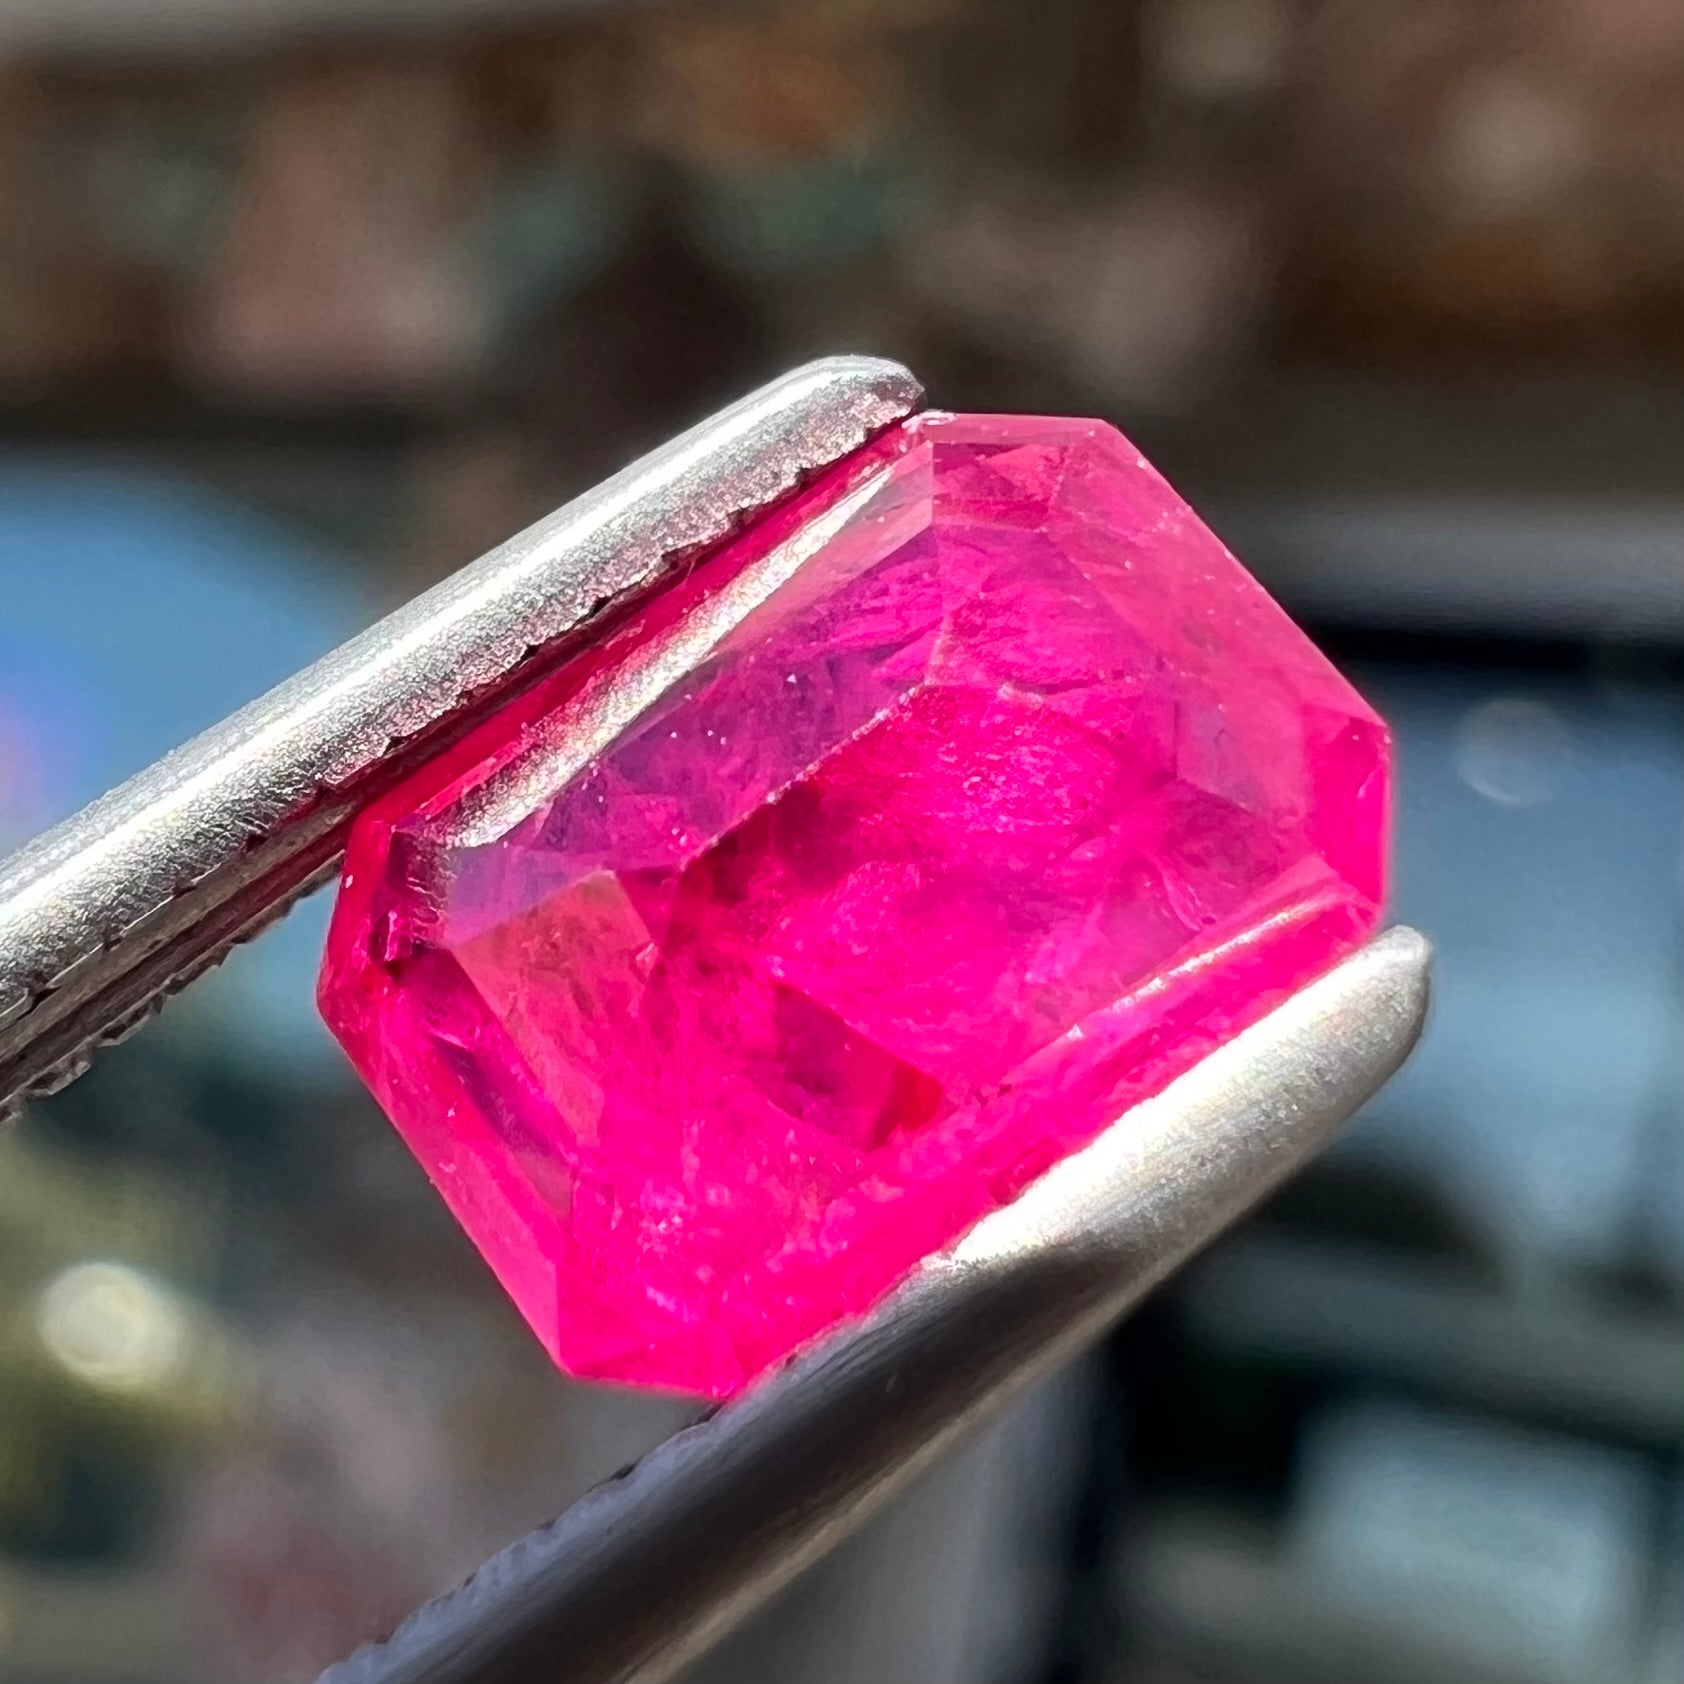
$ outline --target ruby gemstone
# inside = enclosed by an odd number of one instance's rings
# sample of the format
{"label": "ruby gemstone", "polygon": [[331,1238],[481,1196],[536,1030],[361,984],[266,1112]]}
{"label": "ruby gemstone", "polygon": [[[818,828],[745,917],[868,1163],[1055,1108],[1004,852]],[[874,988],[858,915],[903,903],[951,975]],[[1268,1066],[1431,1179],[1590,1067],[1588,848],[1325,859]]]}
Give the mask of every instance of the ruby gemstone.
{"label": "ruby gemstone", "polygon": [[351,1058],[548,1349],[572,1373],[720,1397],[883,1294],[914,1265],[1367,937],[1383,898],[1389,743],[1382,724],[1132,446],[1101,422],[928,414],[898,426],[699,564],[355,821],[321,984],[321,1009]]}

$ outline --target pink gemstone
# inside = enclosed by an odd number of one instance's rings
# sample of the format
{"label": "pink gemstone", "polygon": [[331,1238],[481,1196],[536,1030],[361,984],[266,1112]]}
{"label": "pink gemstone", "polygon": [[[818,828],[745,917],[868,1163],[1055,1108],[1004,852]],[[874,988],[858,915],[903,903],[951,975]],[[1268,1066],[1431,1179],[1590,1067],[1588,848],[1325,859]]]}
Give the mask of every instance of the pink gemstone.
{"label": "pink gemstone", "polygon": [[894,430],[699,566],[356,821],[322,979],[321,1008],[361,1072],[548,1348],[570,1372],[719,1397],[882,1294],[913,1266],[1367,936],[1383,895],[1389,745],[1384,726],[1130,445],[1097,421],[927,415]]}

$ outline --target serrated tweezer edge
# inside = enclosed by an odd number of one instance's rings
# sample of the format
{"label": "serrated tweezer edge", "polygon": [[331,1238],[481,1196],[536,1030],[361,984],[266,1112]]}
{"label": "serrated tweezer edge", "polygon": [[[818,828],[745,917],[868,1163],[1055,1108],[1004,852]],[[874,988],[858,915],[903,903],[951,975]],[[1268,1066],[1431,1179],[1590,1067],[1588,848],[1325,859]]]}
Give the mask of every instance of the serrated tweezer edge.
{"label": "serrated tweezer edge", "polygon": [[866,357],[835,357],[803,366],[728,407],[537,523],[0,862],[0,1115],[26,1095],[60,1086],[84,1066],[91,1049],[126,1032],[150,1010],[334,870],[352,811],[486,710],[594,617],[656,581],[670,562],[724,538],[741,523],[921,405],[921,386],[900,364]]}

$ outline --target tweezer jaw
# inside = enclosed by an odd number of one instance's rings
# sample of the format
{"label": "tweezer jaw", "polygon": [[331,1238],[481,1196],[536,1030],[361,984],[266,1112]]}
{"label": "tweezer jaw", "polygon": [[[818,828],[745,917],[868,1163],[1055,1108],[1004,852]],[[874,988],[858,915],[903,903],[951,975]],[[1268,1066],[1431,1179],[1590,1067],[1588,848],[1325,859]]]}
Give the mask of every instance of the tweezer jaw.
{"label": "tweezer jaw", "polygon": [[[1424,1020],[1431,953],[1421,936],[1400,928],[1377,939],[1207,1058],[917,1270],[886,1302],[486,1565],[470,1582],[324,1675],[324,1684],[505,1684],[566,1674],[572,1684],[657,1684],[831,1545],[969,1427],[1100,1332],[1311,1155],[1404,1060]],[[501,700],[597,616],[920,405],[919,384],[899,365],[860,357],[815,362],[749,396],[547,518],[0,864],[0,1108],[74,1076],[93,1046],[116,1036],[335,868],[351,812]]]}
{"label": "tweezer jaw", "polygon": [[321,1684],[527,1684],[564,1672],[570,1684],[659,1684],[829,1548],[966,1431],[1115,1322],[1168,1275],[1300,1167],[1403,1062],[1422,1028],[1428,1000],[1430,944],[1401,926],[1383,934],[1128,1114],[916,1272],[875,1312],[830,1338],[487,1563],[467,1584],[416,1611],[387,1641],[365,1648],[322,1674]]}
{"label": "tweezer jaw", "polygon": [[0,1116],[24,1096],[61,1086],[83,1068],[91,1049],[128,1031],[160,1002],[334,871],[351,813],[556,656],[587,622],[657,581],[668,563],[726,536],[743,521],[920,406],[923,392],[906,368],[877,358],[841,357],[814,362],[759,389],[539,522],[0,863]]}

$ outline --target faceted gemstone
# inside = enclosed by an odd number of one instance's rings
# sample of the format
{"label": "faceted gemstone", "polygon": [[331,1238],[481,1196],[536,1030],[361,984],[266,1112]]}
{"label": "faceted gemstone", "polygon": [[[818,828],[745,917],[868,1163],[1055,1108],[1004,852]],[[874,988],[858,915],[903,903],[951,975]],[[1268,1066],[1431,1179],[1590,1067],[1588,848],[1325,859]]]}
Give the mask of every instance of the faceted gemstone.
{"label": "faceted gemstone", "polygon": [[912,1266],[1355,945],[1375,926],[1383,890],[1389,747],[1383,725],[1131,446],[1101,422],[930,415],[896,428],[670,585],[355,822],[321,984],[322,1011],[390,1115],[549,1350],[572,1373],[723,1396],[840,1318],[867,1309]]}

